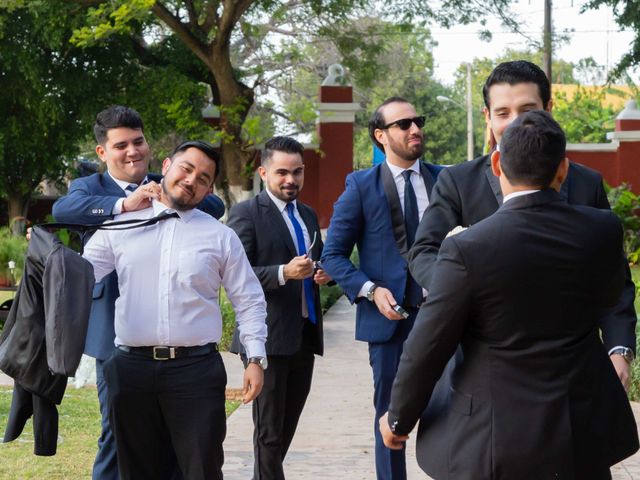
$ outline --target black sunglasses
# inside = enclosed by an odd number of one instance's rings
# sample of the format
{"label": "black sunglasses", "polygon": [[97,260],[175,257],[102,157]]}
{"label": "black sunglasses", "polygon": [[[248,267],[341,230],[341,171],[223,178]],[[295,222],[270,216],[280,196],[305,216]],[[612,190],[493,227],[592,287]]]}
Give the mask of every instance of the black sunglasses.
{"label": "black sunglasses", "polygon": [[420,129],[424,128],[425,122],[425,116],[419,116],[417,117],[400,119],[385,125],[380,129],[387,129],[395,125],[397,125],[400,129],[404,131],[409,129],[413,123]]}

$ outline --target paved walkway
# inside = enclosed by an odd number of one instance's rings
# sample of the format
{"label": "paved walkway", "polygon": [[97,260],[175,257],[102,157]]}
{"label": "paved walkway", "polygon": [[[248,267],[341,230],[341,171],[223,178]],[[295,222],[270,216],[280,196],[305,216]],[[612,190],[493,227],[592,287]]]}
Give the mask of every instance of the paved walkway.
{"label": "paved walkway", "polygon": [[[329,480],[337,479],[354,480],[374,480],[372,380],[366,344],[354,340],[355,309],[342,297],[325,317],[325,356],[317,357],[312,389],[288,455],[285,462],[285,473],[288,479]],[[252,430],[251,406],[243,404],[228,420],[227,437],[224,444],[225,454],[225,480],[249,480],[252,476],[253,455],[252,450]],[[627,480],[640,479],[640,453],[612,468],[614,480]],[[235,355],[224,352],[223,356],[227,370],[229,388],[240,388],[242,380],[242,364]],[[413,438],[411,438],[407,450],[409,480],[429,478],[418,468],[415,458]],[[0,373],[0,385],[13,385],[12,380]],[[633,403],[636,419],[640,420],[640,404]]]}
{"label": "paved walkway", "polygon": [[[288,479],[330,480],[338,478],[348,480],[375,480],[373,445],[373,433],[372,378],[368,360],[366,344],[354,340],[355,310],[343,296],[334,307],[330,309],[324,320],[325,342],[325,356],[317,357],[312,389],[289,452],[285,461],[285,473]],[[249,480],[252,474],[252,422],[250,406],[242,406],[229,418],[227,436],[225,443],[225,464],[224,471],[226,480]],[[612,468],[614,480],[627,480],[640,479],[640,453]],[[241,386],[242,368],[240,360],[232,354],[224,354],[230,388]],[[411,437],[407,450],[408,479],[423,479],[428,478],[417,465],[414,452],[415,446]],[[636,419],[640,420],[640,404],[633,404]]]}

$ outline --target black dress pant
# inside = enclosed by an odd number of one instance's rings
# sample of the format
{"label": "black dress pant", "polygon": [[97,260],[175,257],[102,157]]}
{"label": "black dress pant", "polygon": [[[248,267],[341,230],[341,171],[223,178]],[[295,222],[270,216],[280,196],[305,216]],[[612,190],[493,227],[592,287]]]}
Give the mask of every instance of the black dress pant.
{"label": "black dress pant", "polygon": [[222,479],[222,467],[224,459],[222,446],[226,433],[225,398],[226,374],[220,354],[215,351],[204,355],[161,361],[116,349],[115,354],[104,364],[104,372],[108,387],[110,410],[110,422],[115,435],[120,476],[122,480],[161,480],[170,479],[174,471],[175,458],[185,480],[213,480]]}
{"label": "black dress pant", "polygon": [[254,439],[254,480],[281,480],[285,478],[282,464],[295,433],[299,419],[311,387],[314,359],[312,338],[314,327],[307,321],[303,337],[303,347],[294,355],[268,355],[269,367],[265,370],[263,390],[253,403]]}

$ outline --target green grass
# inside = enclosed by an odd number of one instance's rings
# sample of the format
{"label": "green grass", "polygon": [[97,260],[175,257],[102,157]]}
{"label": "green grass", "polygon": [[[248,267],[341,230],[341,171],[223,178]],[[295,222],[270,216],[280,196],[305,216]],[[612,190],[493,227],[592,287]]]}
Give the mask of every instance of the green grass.
{"label": "green grass", "polygon": [[[58,444],[57,455],[50,457],[40,457],[33,455],[33,438],[32,421],[28,422],[21,436],[13,442],[0,445],[0,480],[47,479],[65,479],[74,480],[91,478],[91,471],[97,447],[97,441],[100,431],[100,416],[96,388],[86,388],[76,389],[69,386],[62,403],[59,407],[59,437],[63,440]],[[0,387],[0,432],[4,432],[11,403],[12,387]],[[240,401],[226,401],[227,417],[240,405]]]}

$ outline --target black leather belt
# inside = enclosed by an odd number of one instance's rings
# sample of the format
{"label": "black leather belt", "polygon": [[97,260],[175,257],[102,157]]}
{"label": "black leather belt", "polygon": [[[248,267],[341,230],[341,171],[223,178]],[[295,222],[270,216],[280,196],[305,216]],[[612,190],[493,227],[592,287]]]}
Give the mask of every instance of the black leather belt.
{"label": "black leather belt", "polygon": [[153,346],[133,347],[121,345],[118,345],[118,348],[123,351],[143,356],[157,360],[168,360],[180,358],[206,355],[219,350],[216,342],[200,346],[193,346],[189,347],[185,346],[176,347],[166,346]]}

